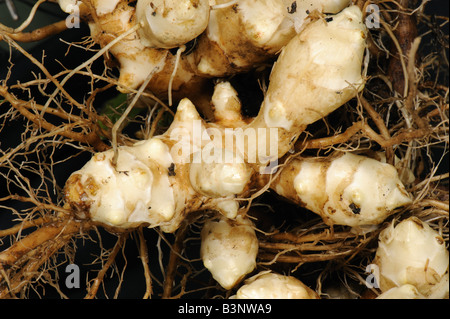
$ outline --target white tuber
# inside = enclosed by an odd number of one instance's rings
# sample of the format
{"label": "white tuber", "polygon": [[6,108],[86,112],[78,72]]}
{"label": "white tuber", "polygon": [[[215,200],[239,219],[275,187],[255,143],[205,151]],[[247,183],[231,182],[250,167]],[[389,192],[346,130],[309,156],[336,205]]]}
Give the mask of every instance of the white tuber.
{"label": "white tuber", "polygon": [[228,0],[217,0],[212,2],[217,9],[211,10],[208,27],[198,40],[198,47],[189,59],[196,66],[197,72],[203,76],[213,76],[218,77],[254,68],[255,64],[263,62],[272,57],[295,35],[293,23],[284,24],[286,9],[281,0],[241,0],[231,6],[218,7],[231,1]]}
{"label": "white tuber", "polygon": [[216,84],[214,90],[214,92],[211,99],[211,103],[213,107],[214,117],[215,123],[221,125],[225,127],[240,127],[246,125],[243,119],[241,112],[241,103],[239,99],[236,91],[229,82],[224,81]]}
{"label": "white tuber", "polygon": [[208,24],[209,18],[209,0],[138,0],[136,6],[136,18],[141,27],[137,32],[143,45],[150,47],[163,48],[172,48],[180,46],[195,38],[205,30]]}
{"label": "white tuber", "polygon": [[299,280],[294,277],[273,273],[262,272],[248,279],[242,287],[241,286],[233,298],[238,299],[319,299],[318,294]]}
{"label": "white tuber", "polygon": [[[245,126],[243,120],[236,121],[237,132],[256,136],[256,141],[246,137],[240,145],[227,143],[227,127],[220,124],[238,117],[235,92],[222,85],[223,94],[216,93],[213,100],[219,119],[218,123],[208,123],[201,118],[192,102],[186,98],[179,102],[173,123],[164,134],[131,146],[117,148],[118,161],[116,167],[111,163],[112,151],[96,155],[85,167],[72,175],[66,185],[66,203],[98,222],[119,228],[136,227],[139,223],[153,227],[159,226],[165,231],[173,232],[188,213],[201,209],[215,209],[231,219],[237,215],[239,207],[238,199],[251,196],[257,185],[257,173],[268,164],[268,159],[277,159],[287,153],[306,126],[328,114],[356,95],[363,85],[361,73],[362,58],[365,48],[365,27],[362,21],[362,14],[357,6],[352,6],[335,15],[332,21],[314,20],[289,42],[280,55],[271,73],[270,84],[258,116]],[[375,177],[363,170],[354,176],[355,183],[344,194],[337,180],[330,177],[321,193],[343,195],[344,200],[330,196],[325,213],[317,212],[326,220],[350,225],[381,222],[393,208],[409,201],[388,166],[382,166],[382,177]],[[128,23],[131,11],[120,1],[109,23],[117,23],[117,19]],[[371,203],[368,198],[361,197],[373,192],[383,192],[385,198],[378,196],[379,202],[374,207],[374,211],[381,210],[377,215],[366,207]],[[143,187],[126,180],[128,174],[135,176],[142,166],[147,184]],[[350,155],[334,161],[334,165],[343,166],[350,164],[350,169],[357,168]],[[301,192],[302,184],[290,177],[282,184],[289,189],[296,188]],[[150,64],[125,55],[123,59],[128,59],[133,68]],[[131,36],[130,42],[118,42],[125,47],[132,45],[138,54],[140,42]],[[352,203],[361,207],[360,213],[352,213]],[[362,181],[368,177],[378,182],[371,185]],[[159,64],[164,63],[165,53],[157,59]],[[300,165],[294,162],[290,165],[295,171]],[[377,166],[368,161],[366,166],[371,169]],[[334,216],[330,216],[329,211],[338,211]],[[164,51],[144,48],[156,53]],[[353,176],[350,170],[340,172],[347,172],[349,177]],[[122,13],[127,19],[119,18]],[[156,144],[158,152],[152,149]],[[120,30],[126,25],[118,25]],[[273,129],[278,134],[270,134]],[[337,54],[330,55],[329,50]],[[313,211],[315,206],[309,205]]]}
{"label": "white tuber", "polygon": [[355,96],[364,86],[362,71],[363,57],[366,46],[366,28],[362,21],[362,13],[357,6],[350,6],[334,16],[330,22],[320,19],[310,23],[284,47],[271,72],[269,85],[258,117],[249,126],[253,128],[271,128],[275,127],[279,129],[279,135],[288,135],[290,138],[280,139],[279,146],[279,156],[283,155],[291,148],[293,143],[306,126],[324,117]]}
{"label": "white tuber", "polygon": [[411,217],[396,225],[392,224],[380,233],[379,240],[379,244],[374,261],[379,268],[379,284],[382,292],[387,292],[390,288],[400,287],[408,284],[414,286],[420,294],[428,298],[448,298],[449,293],[448,278],[449,254],[442,237],[426,223],[415,217]]}
{"label": "white tuber", "polygon": [[96,14],[99,16],[105,15],[110,13],[113,12],[117,5],[121,0],[91,0],[92,5],[94,6],[96,10]]}
{"label": "white tuber", "polygon": [[89,213],[91,220],[100,222],[109,226],[126,228],[138,226],[142,224],[161,225],[172,219],[175,212],[175,201],[174,192],[169,179],[168,169],[173,161],[166,145],[158,139],[153,139],[141,142],[132,147],[121,147],[116,166],[111,165],[114,154],[112,149],[95,155],[81,170],[72,174],[68,181],[65,196],[75,202],[82,203],[89,206]]}
{"label": "white tuber", "polygon": [[236,285],[244,276],[254,270],[256,266],[256,258],[258,251],[258,241],[251,221],[242,217],[238,216],[235,221],[228,220],[223,218],[218,221],[209,220],[204,224],[201,234],[201,256],[204,265],[211,273],[213,277],[220,285],[226,289],[230,289]]}
{"label": "white tuber", "polygon": [[273,53],[279,51],[294,35],[292,24],[285,19],[287,10],[281,1],[277,0],[240,0],[237,9],[240,15],[240,20],[243,26],[245,36],[256,48],[266,48],[268,51]]}
{"label": "white tuber", "polygon": [[411,199],[400,181],[396,170],[393,166],[362,156],[348,153],[334,158],[321,159],[315,158],[311,159],[293,160],[281,173],[271,186],[275,192],[292,200],[321,216],[327,224],[337,224],[353,226],[373,225],[381,222],[392,213],[395,208],[411,203]]}
{"label": "white tuber", "polygon": [[[199,163],[191,162],[191,155],[213,143],[205,128],[206,123],[201,119],[193,104],[185,98],[179,104],[174,120],[165,134],[142,141],[130,146],[122,146],[118,148],[118,159],[115,167],[112,162],[114,154],[113,149],[97,154],[82,168],[72,174],[66,183],[65,196],[68,204],[88,215],[91,220],[110,226],[123,229],[145,225],[152,227],[160,227],[164,232],[174,232],[186,214],[198,210],[203,204],[203,208],[212,207],[230,218],[235,218],[239,207],[234,195],[241,192],[247,186],[250,176],[248,168],[244,162],[236,160],[228,163],[199,161]],[[230,150],[222,150],[227,154],[231,154],[232,159],[237,157]]]}

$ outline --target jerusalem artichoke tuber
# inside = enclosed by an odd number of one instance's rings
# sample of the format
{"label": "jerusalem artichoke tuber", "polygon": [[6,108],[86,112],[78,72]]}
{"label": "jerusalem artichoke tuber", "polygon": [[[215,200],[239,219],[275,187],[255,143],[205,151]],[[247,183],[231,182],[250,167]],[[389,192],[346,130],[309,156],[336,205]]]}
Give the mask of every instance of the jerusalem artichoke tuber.
{"label": "jerusalem artichoke tuber", "polygon": [[385,219],[397,208],[411,203],[411,199],[400,180],[395,168],[389,164],[378,162],[377,160],[349,153],[344,153],[339,156],[327,158],[295,159],[285,167],[277,179],[271,184],[271,188],[277,193],[295,202],[320,215],[328,225],[336,224],[356,226],[379,224]]}
{"label": "jerusalem artichoke tuber", "polygon": [[374,261],[374,264],[379,267],[379,285],[382,292],[386,293],[392,288],[402,287],[405,285],[411,285],[416,288],[419,294],[427,298],[448,298],[449,292],[448,280],[449,260],[449,254],[443,238],[425,222],[414,216],[402,221],[395,226],[393,222],[379,235],[379,244]]}
{"label": "jerusalem artichoke tuber", "polygon": [[249,219],[238,216],[235,221],[223,218],[218,221],[210,220],[203,226],[201,236],[202,240],[201,245],[201,257],[206,268],[212,273],[213,277],[220,285],[226,289],[230,289],[236,285],[244,276],[254,270],[256,266],[256,259],[258,252],[258,240],[256,236],[253,224]]}
{"label": "jerusalem artichoke tuber", "polygon": [[[304,128],[341,105],[356,94],[363,87],[361,73],[365,34],[361,12],[355,5],[335,15],[332,22],[320,20],[313,21],[284,48],[271,74],[271,82],[258,116],[244,127],[233,129],[231,141],[227,139],[227,128],[202,120],[192,103],[186,99],[180,101],[174,121],[164,134],[128,147],[119,147],[116,167],[111,162],[113,150],[97,155],[82,169],[72,175],[66,186],[66,200],[69,205],[87,211],[92,220],[123,228],[137,226],[141,223],[151,227],[160,226],[166,231],[174,231],[187,213],[200,209],[211,208],[219,210],[226,216],[234,219],[239,209],[238,198],[251,195],[256,177],[266,165],[284,155]],[[411,203],[394,169],[387,164],[347,154],[328,163],[320,160],[297,161],[287,164],[279,178],[271,187],[281,194],[294,200],[304,202],[308,208],[319,214],[328,222],[355,226],[382,222],[396,207]],[[217,109],[222,120],[229,114],[238,118],[233,91],[215,96],[214,103],[222,106]],[[329,55],[328,50],[339,51],[341,54]],[[266,134],[271,129],[275,129],[277,134]],[[241,144],[232,142],[242,136]],[[367,184],[366,180],[374,180],[373,184]],[[218,85],[218,90],[223,90],[223,85]]]}

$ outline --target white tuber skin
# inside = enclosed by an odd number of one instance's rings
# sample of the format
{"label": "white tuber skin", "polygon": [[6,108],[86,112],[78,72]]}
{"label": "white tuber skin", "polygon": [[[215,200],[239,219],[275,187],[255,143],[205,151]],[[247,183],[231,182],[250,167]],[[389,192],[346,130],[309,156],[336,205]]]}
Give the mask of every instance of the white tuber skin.
{"label": "white tuber skin", "polygon": [[[193,57],[199,73],[206,76],[221,76],[247,70],[255,67],[255,63],[260,63],[275,55],[295,34],[293,23],[285,19],[286,9],[281,0],[240,0],[235,5],[213,10],[211,10],[209,23],[206,31],[199,40],[199,48],[194,53]],[[229,0],[212,1],[215,6],[226,4]]]}
{"label": "white tuber skin", "polygon": [[[118,3],[123,0],[91,0],[91,4],[95,9],[96,15],[101,16],[112,13],[116,7]],[[81,3],[79,0],[58,0],[58,3],[62,10],[67,13],[74,13],[74,9],[79,7]]]}
{"label": "white tuber skin", "polygon": [[271,184],[271,188],[279,194],[290,199],[295,202],[320,215],[326,223],[331,225],[336,224],[354,226],[373,225],[378,224],[391,214],[395,208],[410,204],[411,200],[399,178],[396,170],[393,166],[362,156],[346,153],[335,158],[319,159],[295,159],[285,167],[278,178]]}
{"label": "white tuber skin", "polygon": [[256,266],[256,259],[258,251],[258,241],[251,221],[240,216],[234,221],[227,220],[222,218],[218,221],[208,220],[203,227],[201,234],[201,249],[200,251],[204,266],[210,271],[214,279],[225,289],[230,289],[236,285],[244,276],[254,270]]}
{"label": "white tuber skin", "polygon": [[150,47],[161,48],[172,48],[180,46],[195,38],[205,30],[208,24],[209,18],[209,0],[138,0],[136,6],[136,14],[137,22],[143,27],[138,30],[138,34],[143,45]]}
{"label": "white tuber skin", "polygon": [[246,280],[246,284],[241,287],[233,298],[238,299],[320,299],[316,292],[294,277],[290,276],[286,276],[274,273],[263,272]]}
{"label": "white tuber skin", "polygon": [[[189,173],[191,184],[198,193],[212,197],[224,197],[242,193],[250,180],[251,175],[246,164],[240,156],[229,150],[223,150],[223,155],[219,153],[223,149],[218,149],[213,156],[209,157],[211,161],[210,163],[203,162],[205,157],[201,150],[197,152],[193,155],[193,163],[191,163]],[[234,163],[228,163],[224,161],[228,155]]]}
{"label": "white tuber skin", "polygon": [[379,268],[380,277],[379,282],[380,288],[382,292],[386,293],[389,289],[406,285],[411,285],[415,287],[420,294],[427,298],[448,298],[449,294],[448,278],[449,254],[445,246],[445,242],[441,236],[426,223],[415,217],[410,217],[394,227],[393,223],[379,234],[379,244],[374,261]]}

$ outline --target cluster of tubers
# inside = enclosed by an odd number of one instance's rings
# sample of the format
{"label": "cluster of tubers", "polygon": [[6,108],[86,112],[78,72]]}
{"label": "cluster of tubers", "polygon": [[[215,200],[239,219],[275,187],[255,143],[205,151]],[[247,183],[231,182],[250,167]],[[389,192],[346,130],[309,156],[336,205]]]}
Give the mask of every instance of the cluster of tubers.
{"label": "cluster of tubers", "polygon": [[448,272],[449,262],[449,254],[442,237],[426,223],[415,217],[410,217],[396,225],[392,224],[380,233],[379,243],[374,262],[379,268],[379,285],[382,292],[377,298],[400,299],[439,299],[448,298],[449,292],[449,276]]}
{"label": "cluster of tubers", "polygon": [[[367,32],[361,10],[347,0],[321,0],[299,1],[269,0],[210,1],[206,0],[161,0],[115,1],[93,0],[89,4],[61,0],[61,8],[67,12],[77,3],[90,27],[92,38],[103,47],[119,36],[129,33],[108,51],[118,61],[120,72],[117,88],[123,93],[138,88],[145,82],[149,91],[162,98],[169,95],[179,102],[173,122],[165,133],[137,143],[98,153],[80,170],[73,173],[65,185],[65,204],[80,216],[109,227],[125,230],[140,226],[159,227],[166,232],[174,232],[189,213],[207,209],[219,212],[221,217],[207,221],[202,231],[201,255],[205,266],[221,286],[227,289],[233,288],[255,269],[258,250],[258,242],[252,221],[246,216],[245,200],[265,187],[321,216],[326,224],[359,227],[380,224],[398,208],[410,204],[412,200],[393,166],[364,156],[345,152],[325,158],[287,158],[295,142],[307,126],[323,118],[357,95],[364,87],[364,60]],[[448,297],[448,253],[442,239],[425,223],[412,219],[382,232],[374,264],[379,266],[382,297]],[[197,111],[205,106],[198,93],[204,81],[250,70],[277,56],[259,113],[255,118],[245,118],[241,113],[241,103],[230,83],[224,80],[218,82],[211,98],[212,118],[205,121]],[[294,278],[273,273],[262,273],[253,277],[237,291],[236,298],[319,298],[316,293]],[[270,169],[282,171],[277,175],[267,173]]]}

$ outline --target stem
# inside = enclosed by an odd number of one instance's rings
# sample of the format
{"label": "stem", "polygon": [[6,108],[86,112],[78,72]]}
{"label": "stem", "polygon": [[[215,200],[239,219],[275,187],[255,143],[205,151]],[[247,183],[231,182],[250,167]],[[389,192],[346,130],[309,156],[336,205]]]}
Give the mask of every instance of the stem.
{"label": "stem", "polygon": [[42,245],[46,242],[52,240],[58,240],[58,238],[62,236],[73,235],[79,231],[82,224],[76,221],[69,220],[67,221],[59,222],[45,225],[35,231],[29,235],[20,240],[4,251],[0,253],[0,267],[11,266],[15,264],[19,259],[28,253]]}
{"label": "stem", "polygon": [[36,277],[40,274],[39,269],[44,264],[57,252],[70,241],[75,234],[81,229],[90,227],[88,223],[79,222],[71,220],[66,220],[49,224],[43,226],[27,236],[13,244],[12,246],[0,253],[0,278],[6,285],[2,285],[0,292],[0,298],[12,297],[31,282],[32,278]]}

